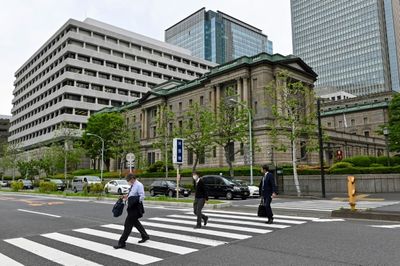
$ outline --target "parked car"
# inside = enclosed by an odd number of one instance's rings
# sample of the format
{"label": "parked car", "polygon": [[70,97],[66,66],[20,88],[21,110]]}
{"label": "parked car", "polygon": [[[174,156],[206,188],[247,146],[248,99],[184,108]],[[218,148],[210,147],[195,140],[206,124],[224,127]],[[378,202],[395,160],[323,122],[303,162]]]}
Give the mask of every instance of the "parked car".
{"label": "parked car", "polygon": [[123,194],[128,193],[130,186],[126,180],[111,180],[105,185],[104,189],[105,193],[110,193]]}
{"label": "parked car", "polygon": [[8,186],[8,182],[6,181],[4,181],[0,180],[0,186],[3,187],[7,187]]}
{"label": "parked car", "polygon": [[34,188],[33,185],[32,181],[25,179],[19,179],[18,182],[22,182],[23,184],[23,189],[32,189]]}
{"label": "parked car", "polygon": [[79,191],[83,191],[84,186],[87,185],[88,187],[88,192],[90,189],[90,185],[97,183],[101,183],[101,179],[97,176],[75,176],[72,182],[72,189],[75,193]]}
{"label": "parked car", "polygon": [[251,185],[246,182],[242,180],[239,180],[235,179],[232,181],[239,183],[240,185],[247,186],[249,189],[249,197],[259,197],[260,195],[259,191],[259,187],[254,185],[255,184]]}
{"label": "parked car", "polygon": [[[176,195],[176,183],[175,181],[163,180],[157,180],[152,183],[149,189],[150,195],[153,196],[161,194],[162,195],[167,195],[171,197],[177,196]],[[185,197],[187,197],[191,194],[191,190],[181,187],[179,187],[179,194]]]}
{"label": "parked car", "polygon": [[232,180],[226,177],[218,175],[206,175],[202,177],[207,190],[209,196],[215,198],[224,197],[229,200],[234,199],[232,198],[238,197],[243,199],[247,199],[250,193],[248,187],[235,182]]}
{"label": "parked car", "polygon": [[56,184],[57,188],[57,190],[64,191],[66,187],[65,182],[64,184],[63,180],[59,179],[45,179],[46,182],[51,182],[55,184]]}

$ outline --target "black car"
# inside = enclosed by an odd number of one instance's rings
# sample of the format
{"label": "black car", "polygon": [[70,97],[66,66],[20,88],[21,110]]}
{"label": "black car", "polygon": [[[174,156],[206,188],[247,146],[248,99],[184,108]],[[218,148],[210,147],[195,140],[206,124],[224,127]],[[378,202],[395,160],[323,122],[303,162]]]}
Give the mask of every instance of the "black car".
{"label": "black car", "polygon": [[[175,181],[163,180],[157,180],[152,183],[149,189],[149,191],[151,196],[160,195],[167,195],[171,197],[177,196],[176,195],[176,183]],[[179,187],[179,194],[185,197],[187,197],[191,194],[191,190],[190,189],[186,189],[182,187]]]}
{"label": "black car", "polygon": [[209,196],[215,198],[224,197],[229,200],[237,197],[239,198],[246,199],[250,196],[249,188],[226,177],[217,175],[206,175],[202,177],[207,190]]}
{"label": "black car", "polygon": [[46,182],[51,182],[55,184],[56,184],[57,188],[57,190],[64,191],[66,187],[65,183],[60,179],[45,179]]}
{"label": "black car", "polygon": [[34,188],[33,185],[32,181],[25,179],[19,179],[18,181],[23,183],[23,189],[32,189]]}

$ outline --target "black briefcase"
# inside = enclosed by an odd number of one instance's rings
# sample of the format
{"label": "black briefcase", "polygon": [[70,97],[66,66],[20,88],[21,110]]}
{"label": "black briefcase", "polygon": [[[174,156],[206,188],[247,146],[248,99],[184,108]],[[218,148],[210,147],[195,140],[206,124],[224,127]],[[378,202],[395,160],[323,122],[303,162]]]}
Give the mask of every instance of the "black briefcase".
{"label": "black briefcase", "polygon": [[122,198],[118,199],[116,203],[114,205],[112,210],[113,214],[114,217],[118,217],[122,215],[123,211],[125,205],[122,199],[120,199]]}
{"label": "black briefcase", "polygon": [[258,207],[258,211],[257,215],[260,217],[267,217],[267,214],[266,209],[264,204],[263,199],[262,199]]}

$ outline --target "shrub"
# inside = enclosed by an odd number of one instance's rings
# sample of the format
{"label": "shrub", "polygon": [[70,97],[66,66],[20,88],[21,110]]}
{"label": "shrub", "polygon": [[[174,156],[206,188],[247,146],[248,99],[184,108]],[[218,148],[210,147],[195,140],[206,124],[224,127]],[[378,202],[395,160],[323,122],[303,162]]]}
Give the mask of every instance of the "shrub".
{"label": "shrub", "polygon": [[[148,172],[165,172],[165,163],[162,161],[156,161],[155,163],[151,164],[148,168]],[[169,171],[174,169],[173,165],[172,164],[168,164],[168,169]]]}
{"label": "shrub", "polygon": [[369,166],[372,167],[384,167],[384,165],[379,163],[373,163]]}
{"label": "shrub", "polygon": [[103,178],[115,179],[119,179],[120,177],[120,173],[118,172],[107,172],[103,173]]}
{"label": "shrub", "polygon": [[344,162],[338,162],[333,165],[332,165],[331,169],[334,168],[349,168],[353,167],[353,164],[352,163],[343,161]]}
{"label": "shrub", "polygon": [[55,191],[57,191],[57,185],[55,183],[51,182],[43,182],[43,181],[39,183],[39,192],[43,193],[47,193]]}
{"label": "shrub", "polygon": [[379,164],[386,166],[387,166],[387,162],[388,162],[387,156],[381,156],[376,158],[376,163]]}
{"label": "shrub", "polygon": [[23,183],[19,181],[12,181],[11,183],[11,187],[12,191],[17,192],[22,189],[23,189]]}
{"label": "shrub", "polygon": [[367,167],[371,165],[369,164],[376,162],[376,159],[370,159],[375,157],[363,156],[354,156],[356,157],[352,157],[344,159],[343,162],[348,162],[354,165],[355,166],[363,167]]}
{"label": "shrub", "polygon": [[76,176],[87,175],[97,174],[99,172],[92,169],[79,169],[77,170],[72,172],[72,175]]}
{"label": "shrub", "polygon": [[90,192],[94,194],[101,194],[103,192],[104,186],[102,183],[94,183],[96,184],[91,184],[90,187]]}

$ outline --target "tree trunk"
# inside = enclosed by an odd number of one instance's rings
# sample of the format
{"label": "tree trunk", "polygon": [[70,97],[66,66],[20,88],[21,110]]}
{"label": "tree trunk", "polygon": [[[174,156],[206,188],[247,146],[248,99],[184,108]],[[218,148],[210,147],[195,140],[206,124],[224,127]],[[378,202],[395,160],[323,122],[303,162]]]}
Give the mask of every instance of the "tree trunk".
{"label": "tree trunk", "polygon": [[195,154],[195,160],[192,167],[192,172],[195,172],[196,170],[199,159],[197,154]]}
{"label": "tree trunk", "polygon": [[[292,159],[293,175],[294,181],[296,188],[298,198],[299,197],[301,196],[301,192],[299,182],[297,171],[296,154],[296,146],[295,141],[291,141],[292,147]],[[294,137],[294,132],[295,128],[292,124],[292,133]]]}
{"label": "tree trunk", "polygon": [[234,172],[232,162],[230,159],[229,146],[229,144],[228,144],[224,146],[224,152],[226,161],[229,167],[229,172],[231,177],[234,177]]}

